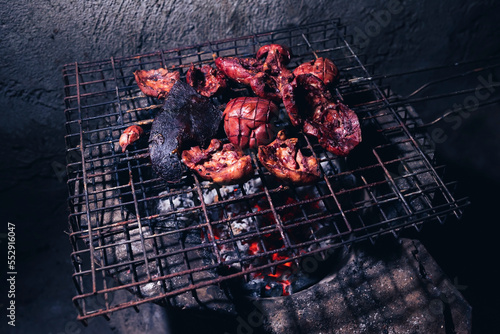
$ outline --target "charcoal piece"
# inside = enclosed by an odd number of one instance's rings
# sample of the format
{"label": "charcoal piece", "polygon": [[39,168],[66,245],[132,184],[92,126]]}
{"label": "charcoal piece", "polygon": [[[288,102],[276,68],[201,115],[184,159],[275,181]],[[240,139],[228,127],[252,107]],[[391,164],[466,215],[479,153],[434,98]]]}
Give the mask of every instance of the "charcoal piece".
{"label": "charcoal piece", "polygon": [[186,168],[181,161],[180,154],[183,150],[194,146],[207,144],[216,134],[222,117],[222,111],[213,105],[209,99],[198,94],[191,86],[184,82],[178,80],[173,86],[166,98],[163,108],[155,118],[153,122],[149,140],[149,149],[153,170],[167,182],[178,183]]}

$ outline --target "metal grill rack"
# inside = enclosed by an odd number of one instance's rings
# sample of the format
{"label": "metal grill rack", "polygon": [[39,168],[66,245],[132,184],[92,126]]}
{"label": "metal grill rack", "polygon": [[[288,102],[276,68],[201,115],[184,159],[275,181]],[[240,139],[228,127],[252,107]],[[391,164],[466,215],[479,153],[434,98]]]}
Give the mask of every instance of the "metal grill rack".
{"label": "metal grill rack", "polygon": [[[394,102],[396,97],[382,81],[373,80],[346,39],[346,29],[338,19],[313,24],[147,54],[90,62],[69,64],[64,67],[67,162],[70,213],[69,221],[74,269],[73,279],[78,293],[73,300],[82,321],[100,315],[107,317],[111,312],[149,302],[160,302],[184,294],[196,294],[197,289],[237,278],[247,279],[253,272],[292,262],[299,266],[304,257],[316,254],[320,256],[345,245],[391,233],[396,236],[405,228],[420,229],[423,222],[437,221],[441,223],[450,215],[459,218],[467,200],[453,198],[453,183],[444,183],[442,176],[443,168],[434,166],[432,143],[424,132],[416,131],[421,122],[409,104]],[[325,176],[307,190],[277,184],[259,163],[254,150],[250,151],[256,171],[252,181],[259,184],[258,190],[250,191],[243,184],[233,188],[214,185],[188,173],[179,185],[168,185],[152,173],[146,142],[138,141],[123,154],[118,144],[121,132],[131,124],[143,125],[147,138],[154,114],[161,108],[161,101],[144,96],[134,82],[134,70],[167,67],[184,75],[191,64],[212,63],[217,56],[253,57],[259,46],[271,43],[289,45],[294,56],[289,68],[317,57],[331,58],[340,69],[341,79],[336,88],[337,96],[359,114],[364,140],[347,158],[339,158],[325,151],[311,138],[301,136],[301,140],[320,161]],[[242,252],[237,246],[251,241],[259,243],[259,251],[255,253]],[[126,303],[118,303],[113,296],[124,289],[132,293]],[[252,227],[243,232],[234,230],[234,222],[249,220]],[[279,244],[269,248],[264,239],[275,235]],[[188,200],[189,204],[182,206],[176,204]],[[242,95],[249,92],[238,86]],[[213,102],[219,105],[225,102],[219,99]],[[207,193],[215,194],[209,201]]]}

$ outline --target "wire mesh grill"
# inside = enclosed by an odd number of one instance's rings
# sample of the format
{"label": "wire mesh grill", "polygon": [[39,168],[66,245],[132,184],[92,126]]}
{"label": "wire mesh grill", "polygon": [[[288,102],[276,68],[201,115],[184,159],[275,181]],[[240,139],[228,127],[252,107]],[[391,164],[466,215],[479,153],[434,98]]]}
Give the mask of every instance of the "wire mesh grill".
{"label": "wire mesh grill", "polygon": [[[433,166],[433,145],[424,133],[413,131],[421,122],[410,105],[390,103],[393,92],[381,82],[358,79],[371,77],[346,40],[345,29],[337,19],[313,24],[153,53],[93,62],[68,64],[64,67],[67,162],[70,213],[69,219],[75,282],[77,293],[73,300],[78,310],[80,320],[152,301],[159,301],[238,277],[248,278],[250,273],[293,262],[300,266],[300,260],[308,255],[323,253],[341,246],[391,233],[395,235],[407,227],[419,228],[424,221],[442,222],[450,215],[460,216],[466,201],[453,199],[452,184],[445,184],[442,178],[442,168]],[[271,43],[289,45],[294,56],[289,69],[317,57],[331,58],[341,71],[341,78],[336,90],[337,95],[359,115],[364,141],[346,158],[339,158],[327,152],[313,140],[305,136],[300,138],[320,161],[324,177],[315,184],[307,187],[284,186],[273,181],[272,177],[259,163],[254,150],[249,152],[257,171],[249,183],[231,187],[214,185],[188,173],[179,185],[168,185],[152,173],[147,146],[139,142],[123,153],[117,143],[122,131],[131,124],[143,125],[147,137],[154,115],[161,107],[160,101],[141,94],[133,75],[134,70],[164,67],[180,72],[182,78],[191,64],[212,63],[217,56],[253,57],[260,46]],[[120,290],[132,292],[132,299],[118,304],[112,296]],[[243,221],[247,225],[243,230],[236,227]],[[253,245],[258,251],[244,251]],[[242,94],[249,93],[242,87]],[[229,266],[233,271],[224,272]]]}

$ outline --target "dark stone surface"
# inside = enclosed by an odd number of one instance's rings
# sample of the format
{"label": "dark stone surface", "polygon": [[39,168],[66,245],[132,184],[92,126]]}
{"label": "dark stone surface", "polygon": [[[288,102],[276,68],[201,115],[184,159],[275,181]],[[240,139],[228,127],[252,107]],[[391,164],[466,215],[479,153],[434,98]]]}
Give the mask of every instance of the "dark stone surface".
{"label": "dark stone surface", "polygon": [[[102,319],[92,320],[87,330],[74,321],[76,313],[70,300],[74,293],[71,278],[70,245],[64,232],[67,228],[66,196],[67,192],[64,180],[64,114],[62,65],[70,62],[106,59],[241,35],[336,17],[342,18],[367,63],[374,64],[378,73],[391,73],[499,55],[500,46],[494,38],[500,27],[498,2],[493,0],[477,1],[380,1],[354,0],[349,2],[331,1],[251,1],[143,1],[119,0],[98,2],[78,1],[1,1],[0,12],[0,133],[2,164],[0,176],[0,209],[3,227],[6,222],[16,223],[17,232],[18,294],[18,326],[7,330],[17,333],[104,333],[119,332],[113,324]],[[462,193],[471,197],[472,204],[461,223],[427,228],[419,236],[448,275],[456,278],[467,288],[463,293],[473,306],[473,315],[476,320],[474,330],[481,334],[492,332],[498,312],[496,282],[489,256],[497,253],[495,235],[492,231],[492,218],[497,215],[499,176],[497,169],[500,153],[498,131],[498,104],[463,119],[458,129],[445,122],[448,139],[436,145],[452,178],[460,182]],[[436,71],[413,77],[396,78],[394,85],[401,94],[410,93],[422,84],[444,74]],[[430,121],[451,107],[452,101],[415,106],[425,121]],[[499,82],[498,71],[491,70],[484,73]],[[475,87],[478,83],[478,76],[473,76],[468,83]],[[0,298],[6,298],[2,288]],[[1,329],[7,325],[2,319]]]}
{"label": "dark stone surface", "polygon": [[[344,333],[348,334],[375,333],[428,333],[443,334],[450,333],[465,334],[471,332],[471,309],[454,285],[445,275],[423,246],[415,240],[403,239],[400,246],[369,248],[357,248],[338,271],[310,288],[289,296],[256,302],[256,308],[267,319],[263,322],[273,334],[284,333]],[[246,317],[247,323],[256,324],[251,317]]]}

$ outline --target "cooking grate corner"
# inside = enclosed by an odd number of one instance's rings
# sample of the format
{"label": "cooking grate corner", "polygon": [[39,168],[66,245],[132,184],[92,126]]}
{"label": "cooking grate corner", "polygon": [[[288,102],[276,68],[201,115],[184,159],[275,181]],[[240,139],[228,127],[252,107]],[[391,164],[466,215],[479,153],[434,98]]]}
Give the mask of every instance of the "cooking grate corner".
{"label": "cooking grate corner", "polygon": [[[282,264],[295,263],[299,266],[304,257],[316,254],[323,256],[330,251],[352,243],[389,234],[397,235],[406,228],[420,229],[423,222],[436,221],[442,223],[450,216],[460,217],[467,200],[453,198],[454,183],[444,183],[443,166],[435,166],[433,145],[426,132],[418,130],[422,122],[410,104],[397,102],[397,95],[381,80],[373,80],[346,39],[346,30],[339,20],[330,20],[307,25],[146,54],[64,65],[67,166],[70,211],[69,221],[74,271],[73,278],[77,292],[73,301],[79,312],[78,319],[84,321],[95,316],[108,316],[111,312],[149,302],[169,302],[181,296],[189,296],[203,303],[212,297],[197,293],[200,288],[220,284],[234,278],[249,278],[256,270],[275,269]],[[167,185],[153,174],[146,144],[139,141],[123,154],[118,144],[121,132],[131,124],[141,124],[148,135],[154,114],[162,107],[159,101],[143,95],[135,83],[133,74],[134,70],[167,67],[184,75],[191,64],[212,63],[217,56],[253,56],[259,47],[270,42],[290,46],[294,55],[290,68],[316,57],[326,57],[334,60],[342,75],[336,90],[338,97],[359,114],[364,140],[347,158],[339,158],[325,151],[307,136],[302,138],[310,150],[320,159],[324,174],[323,180],[306,189],[276,184],[259,164],[254,151],[250,153],[257,171],[249,186],[220,187],[200,180],[189,173],[179,185]],[[240,246],[251,241],[259,245],[259,252],[245,252]],[[274,235],[280,243],[271,247],[262,241]],[[125,303],[114,296],[121,291],[131,292]],[[249,223],[246,232],[234,228],[241,220]],[[307,236],[298,241],[296,233]],[[257,260],[259,265],[247,266]],[[273,223],[261,224],[263,219]]]}

